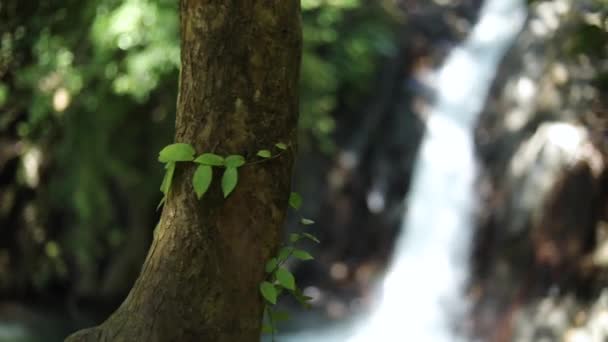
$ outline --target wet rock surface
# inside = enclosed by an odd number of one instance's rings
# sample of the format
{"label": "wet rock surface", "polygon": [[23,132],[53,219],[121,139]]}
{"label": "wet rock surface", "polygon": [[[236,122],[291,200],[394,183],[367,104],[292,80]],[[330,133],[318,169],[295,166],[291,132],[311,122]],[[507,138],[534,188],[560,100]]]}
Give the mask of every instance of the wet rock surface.
{"label": "wet rock surface", "polygon": [[503,64],[486,111],[478,127],[477,144],[484,172],[477,185],[485,204],[478,212],[479,224],[472,262],[476,270],[470,288],[470,295],[474,302],[472,330],[475,336],[488,341],[551,341],[562,340],[602,341],[607,337],[597,326],[602,319],[606,270],[601,257],[604,244],[608,193],[605,165],[606,155],[606,104],[601,96],[608,91],[594,80],[605,71],[605,51],[595,54],[574,49],[571,42],[580,39],[591,23],[589,19],[594,7],[588,2],[540,1],[533,4],[527,26]]}
{"label": "wet rock surface", "polygon": [[301,286],[314,297],[313,306],[319,315],[336,321],[368,309],[372,305],[373,295],[382,278],[384,270],[393,250],[405,207],[405,203],[417,151],[424,129],[424,122],[434,98],[434,71],[440,66],[451,49],[465,38],[476,18],[481,1],[456,1],[439,4],[425,1],[397,1],[398,6],[403,10],[403,23],[396,29],[397,51],[383,62],[371,95],[361,102],[366,104],[354,111],[338,110],[335,114],[337,122],[335,136],[338,147],[335,157],[329,160],[316,153],[300,156],[299,163],[307,166],[296,178],[305,198],[321,198],[321,201],[305,201],[303,211],[318,223],[313,227],[323,243],[317,253],[317,261],[295,265],[296,276],[302,280]]}

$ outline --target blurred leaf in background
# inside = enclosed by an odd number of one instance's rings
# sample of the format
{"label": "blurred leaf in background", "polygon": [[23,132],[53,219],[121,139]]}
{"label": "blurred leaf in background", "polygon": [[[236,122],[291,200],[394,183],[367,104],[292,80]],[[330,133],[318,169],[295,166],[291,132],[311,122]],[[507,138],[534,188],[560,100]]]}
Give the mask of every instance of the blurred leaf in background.
{"label": "blurred leaf in background", "polygon": [[304,47],[301,81],[301,118],[300,125],[304,132],[304,143],[307,137],[313,137],[323,151],[328,152],[332,151],[334,146],[330,136],[336,125],[331,113],[344,102],[347,107],[355,107],[361,103],[356,102],[368,91],[377,67],[378,58],[393,53],[395,48],[390,19],[376,3],[360,0],[302,0]]}
{"label": "blurred leaf in background", "polygon": [[[0,292],[44,291],[53,284],[82,296],[118,295],[127,291],[143,260],[156,216],[154,208],[160,197],[158,190],[163,168],[155,161],[158,150],[172,140],[179,62],[179,35],[177,1],[164,0],[39,1],[29,2],[9,0],[0,9],[1,34],[0,61],[0,151],[15,151],[0,157],[0,203],[8,203],[0,213],[0,262]],[[393,50],[390,19],[376,2],[355,0],[302,0],[303,26],[305,43],[301,87],[301,127],[304,146],[330,152],[332,148],[333,112],[342,105],[354,107],[368,89],[377,59]]]}

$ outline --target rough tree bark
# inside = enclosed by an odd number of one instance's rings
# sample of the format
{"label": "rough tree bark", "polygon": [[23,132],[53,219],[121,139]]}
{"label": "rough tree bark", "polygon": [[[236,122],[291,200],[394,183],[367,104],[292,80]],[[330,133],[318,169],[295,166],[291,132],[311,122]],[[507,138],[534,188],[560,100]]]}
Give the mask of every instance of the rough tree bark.
{"label": "rough tree bark", "polygon": [[[293,156],[292,152],[262,163],[241,167],[238,187],[228,199],[222,199],[217,174],[210,190],[201,201],[196,199],[191,183],[194,168],[190,165],[178,165],[172,187],[151,247],[140,275],[123,304],[101,325],[75,333],[66,341],[176,341],[245,342],[259,341],[263,303],[258,293],[258,285],[264,276],[264,263],[278,248],[287,207]],[[298,0],[182,0],[180,5],[182,57],[175,140],[192,144],[198,152],[235,153],[251,157],[257,150],[271,147],[280,141],[295,145],[298,105],[298,82],[301,51],[301,32]]]}

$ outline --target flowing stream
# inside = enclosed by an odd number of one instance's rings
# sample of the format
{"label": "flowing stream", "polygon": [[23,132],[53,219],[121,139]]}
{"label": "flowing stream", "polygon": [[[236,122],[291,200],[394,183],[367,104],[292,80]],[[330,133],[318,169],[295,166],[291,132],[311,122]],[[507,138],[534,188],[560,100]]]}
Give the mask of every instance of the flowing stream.
{"label": "flowing stream", "polygon": [[378,292],[379,302],[370,315],[345,327],[319,333],[304,333],[278,339],[290,342],[336,342],[405,341],[438,342],[459,340],[452,324],[466,313],[467,302],[464,296],[464,286],[469,273],[468,262],[472,237],[472,211],[475,206],[473,183],[476,173],[476,163],[473,151],[473,131],[493,80],[499,63],[521,29],[526,17],[524,0],[486,0],[481,10],[479,19],[468,38],[451,52],[444,65],[437,71],[436,80],[437,99],[428,119],[426,130],[417,158],[407,209],[402,224],[402,232],[396,243],[395,252],[381,288]]}

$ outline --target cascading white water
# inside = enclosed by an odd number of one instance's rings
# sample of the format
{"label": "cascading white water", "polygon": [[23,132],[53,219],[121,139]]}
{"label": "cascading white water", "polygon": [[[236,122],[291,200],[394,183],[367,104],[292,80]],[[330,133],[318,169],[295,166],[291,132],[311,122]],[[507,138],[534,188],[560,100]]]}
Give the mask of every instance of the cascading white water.
{"label": "cascading white water", "polygon": [[351,331],[334,330],[322,334],[293,336],[280,341],[299,342],[311,341],[326,342],[412,341],[429,342],[458,341],[450,323],[467,309],[463,293],[468,271],[469,246],[472,238],[471,212],[474,207],[473,184],[476,170],[472,139],[474,127],[496,72],[499,61],[522,27],[526,13],[523,0],[487,0],[480,13],[480,18],[467,40],[453,51],[437,74],[437,102],[432,109],[417,159],[405,217],[402,224],[403,232],[397,242],[394,255],[380,292],[381,300],[370,316],[358,322]]}
{"label": "cascading white water", "polygon": [[403,233],[398,240],[392,264],[384,281],[381,302],[373,313],[368,324],[349,341],[360,342],[375,340],[394,341],[401,335],[412,341],[452,341],[457,340],[451,328],[452,319],[456,319],[466,310],[466,301],[463,295],[465,282],[469,272],[467,265],[472,237],[471,213],[474,206],[473,185],[476,169],[473,151],[473,131],[502,56],[521,28],[525,18],[524,5],[521,0],[488,0],[482,9],[479,20],[468,39],[453,51],[437,75],[437,101],[430,115],[415,167],[408,208],[402,224]]}

